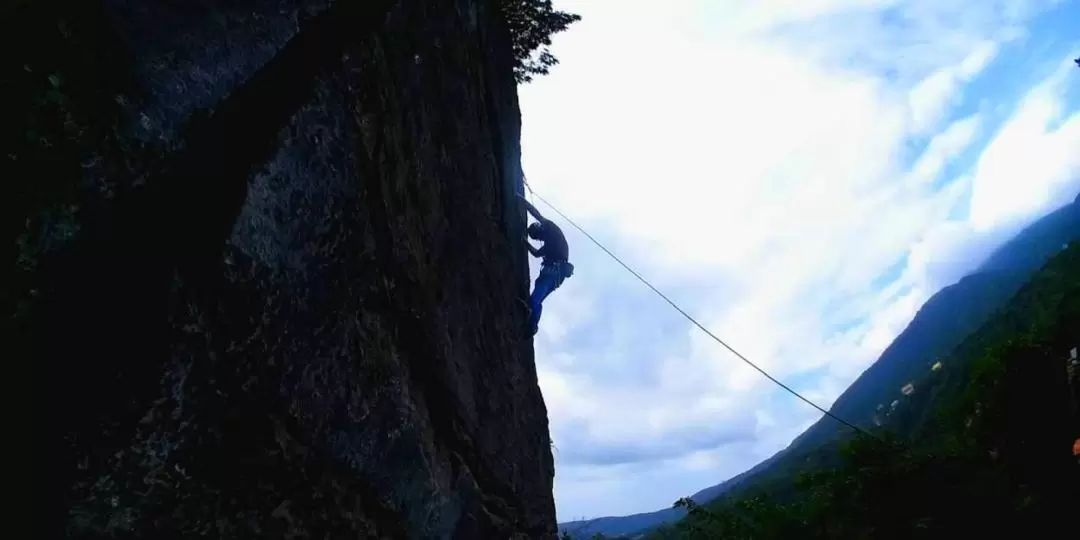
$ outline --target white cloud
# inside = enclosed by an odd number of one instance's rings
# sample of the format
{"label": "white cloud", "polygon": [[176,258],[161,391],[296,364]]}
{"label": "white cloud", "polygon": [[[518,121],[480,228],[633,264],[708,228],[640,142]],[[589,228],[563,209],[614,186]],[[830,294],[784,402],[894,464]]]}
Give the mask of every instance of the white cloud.
{"label": "white cloud", "polygon": [[990,40],[977,44],[968,56],[955,65],[937,70],[919,82],[909,93],[909,105],[911,109],[912,131],[922,134],[936,127],[950,106],[958,103],[962,97],[961,90],[964,85],[985,68],[988,63],[997,53],[998,45]]}
{"label": "white cloud", "polygon": [[932,138],[927,148],[912,167],[912,176],[915,181],[922,182],[931,182],[937,179],[947,161],[955,156],[968,147],[972,143],[981,122],[980,114],[974,114],[966,118],[956,121],[943,131]]}
{"label": "white cloud", "polygon": [[1050,203],[1074,192],[1080,183],[1076,173],[1080,165],[1080,113],[1063,111],[1063,98],[1068,84],[1076,84],[1075,65],[1065,59],[1058,70],[1023,99],[1014,115],[1001,129],[981,157],[976,168],[970,212],[973,224],[979,230],[986,230],[1028,216]]}
{"label": "white cloud", "polygon": [[[1078,124],[1061,106],[1064,79],[1051,79],[1030,95],[999,131],[985,108],[955,112],[972,99],[1012,104],[1016,97],[972,92],[1017,35],[1037,1],[1003,0],[975,5],[957,0],[752,2],[690,0],[666,3],[661,11],[655,2],[582,0],[557,2],[558,8],[581,13],[586,19],[555,41],[561,62],[550,75],[522,88],[524,167],[534,188],[581,223],[747,357],[827,406],[889,343],[930,295],[971,267],[971,259],[1001,239],[999,224],[1008,216],[1031,216],[1059,198],[1076,168]],[[788,443],[817,416],[692,326],[569,227],[565,227],[578,273],[547,300],[537,346],[540,381],[549,409],[557,452],[557,503],[562,519],[653,510],[744,470]],[[1035,168],[1023,167],[1023,187],[1005,182],[1019,155],[1041,160]],[[967,153],[982,154],[973,169]]]}

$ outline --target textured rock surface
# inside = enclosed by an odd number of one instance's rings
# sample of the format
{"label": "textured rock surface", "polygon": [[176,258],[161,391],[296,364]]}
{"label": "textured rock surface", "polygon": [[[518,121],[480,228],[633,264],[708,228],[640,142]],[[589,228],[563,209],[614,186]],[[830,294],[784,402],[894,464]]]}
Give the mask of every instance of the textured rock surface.
{"label": "textured rock surface", "polygon": [[520,176],[517,102],[508,47],[493,4],[479,0],[248,0],[185,2],[111,0],[103,2],[39,2],[16,14],[27,57],[11,86],[28,99],[11,113],[24,121],[7,146],[18,214],[4,224],[18,236],[16,273],[4,293],[22,330],[34,340],[43,407],[47,408],[51,523],[73,537],[554,538],[550,440],[521,302],[528,289],[520,210],[512,199]]}

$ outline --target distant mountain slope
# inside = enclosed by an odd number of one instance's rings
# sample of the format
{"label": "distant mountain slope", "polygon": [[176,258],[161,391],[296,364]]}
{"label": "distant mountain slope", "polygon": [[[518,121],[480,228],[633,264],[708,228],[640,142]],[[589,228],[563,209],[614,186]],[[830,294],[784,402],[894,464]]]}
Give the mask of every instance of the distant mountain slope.
{"label": "distant mountain slope", "polygon": [[[621,536],[632,537],[636,534],[649,530],[664,524],[676,522],[684,517],[687,513],[685,509],[673,507],[652,512],[614,517],[602,517],[594,519],[573,521],[559,524],[559,533],[570,533],[573,538],[587,539],[598,533],[608,536]],[[695,502],[703,504],[715,499],[771,464],[776,457],[775,456],[724,482],[699,491],[690,497]]]}
{"label": "distant mountain slope", "polygon": [[[879,404],[887,410],[892,401],[903,396],[901,389],[908,382],[915,382],[938,360],[948,354],[968,336],[979,328],[1026,283],[1037,270],[1071,241],[1080,240],[1080,195],[1073,202],[1037,220],[999,248],[971,274],[938,292],[925,303],[908,326],[881,355],[834,403],[830,412],[864,427],[874,426]],[[727,481],[702,490],[692,497],[695,502],[704,502],[722,495],[736,494],[752,484],[782,480],[797,471],[834,461],[837,444],[851,431],[824,416],[783,450],[757,466]],[[627,535],[679,519],[686,514],[684,510],[672,508],[654,512],[622,517],[611,517],[560,524],[560,530],[577,531],[579,537],[587,538],[596,533],[608,535]]]}
{"label": "distant mountain slope", "polygon": [[[1032,274],[1067,243],[1080,238],[1080,203],[1075,200],[1030,225],[998,249],[972,274],[941,290],[926,302],[907,327],[882,354],[834,403],[830,412],[865,427],[872,426],[878,405],[888,406],[892,400],[902,395],[901,388],[942,356],[948,353],[983,323],[1030,278]],[[787,452],[799,454],[844,434],[847,429],[828,418],[823,418],[788,445]]]}
{"label": "distant mountain slope", "polygon": [[[942,356],[948,353],[972,332],[978,328],[1040,268],[1067,243],[1080,237],[1080,204],[1073,202],[1046,216],[1026,228],[996,251],[972,274],[941,290],[927,301],[908,326],[883,353],[834,403],[831,412],[863,426],[873,425],[873,418],[878,404],[887,405],[900,394],[900,389]],[[844,428],[825,417],[807,431],[804,444],[817,444],[834,436]]]}
{"label": "distant mountain slope", "polygon": [[830,460],[829,467],[809,467],[786,457],[755,477],[750,490],[735,489],[707,505],[690,506],[689,516],[672,527],[663,527],[642,536],[650,540],[692,540],[708,538],[751,538],[763,540],[795,538],[919,538],[996,537],[1004,531],[1023,531],[1031,537],[1052,537],[1072,527],[1080,500],[1080,470],[1072,453],[1074,441],[1080,434],[1080,381],[1068,364],[1080,341],[1080,239],[1057,254],[975,332],[918,379],[916,392],[903,396],[884,418],[875,436],[832,441],[811,450],[811,456]]}
{"label": "distant mountain slope", "polygon": [[1049,214],[1027,227],[997,250],[978,268],[978,272],[1009,271],[1019,271],[1029,275],[1039,269],[1048,259],[1061,250],[1062,245],[1074,239],[1080,226],[1080,194],[1073,202]]}

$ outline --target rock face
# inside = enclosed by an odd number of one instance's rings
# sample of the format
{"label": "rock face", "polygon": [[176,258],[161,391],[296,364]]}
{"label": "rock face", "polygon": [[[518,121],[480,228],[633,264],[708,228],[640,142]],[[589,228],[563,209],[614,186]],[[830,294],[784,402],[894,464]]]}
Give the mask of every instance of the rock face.
{"label": "rock face", "polygon": [[19,235],[16,276],[6,293],[22,331],[32,340],[48,431],[51,524],[73,538],[555,538],[552,461],[546,411],[538,386],[523,301],[528,292],[522,211],[514,198],[520,179],[518,107],[508,40],[493,2],[478,0],[250,0],[174,2],[30,2],[16,16],[28,58],[12,87],[26,95],[24,138],[15,137],[5,166],[19,172],[19,223],[6,223]]}

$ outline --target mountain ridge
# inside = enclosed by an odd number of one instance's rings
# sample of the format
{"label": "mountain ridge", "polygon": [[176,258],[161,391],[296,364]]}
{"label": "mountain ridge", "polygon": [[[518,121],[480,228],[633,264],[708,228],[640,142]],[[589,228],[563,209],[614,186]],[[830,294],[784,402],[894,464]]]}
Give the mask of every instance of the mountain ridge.
{"label": "mountain ridge", "polygon": [[[886,405],[900,393],[901,387],[958,345],[1016,293],[1035,272],[1067,243],[1080,238],[1080,193],[1074,199],[1029,224],[993,251],[970,272],[931,296],[919,309],[908,325],[881,354],[835,401],[829,411],[862,427],[874,427],[877,405]],[[831,459],[822,449],[843,439],[848,429],[827,417],[822,417],[809,428],[795,437],[789,445],[755,466],[725,481],[699,491],[690,498],[698,504],[735,492],[761,478],[767,478],[773,466],[802,460],[802,467]],[[580,534],[633,535],[679,519],[686,513],[683,509],[671,508],[624,517],[633,519],[624,522],[617,516],[560,523],[559,531],[574,531]]]}

